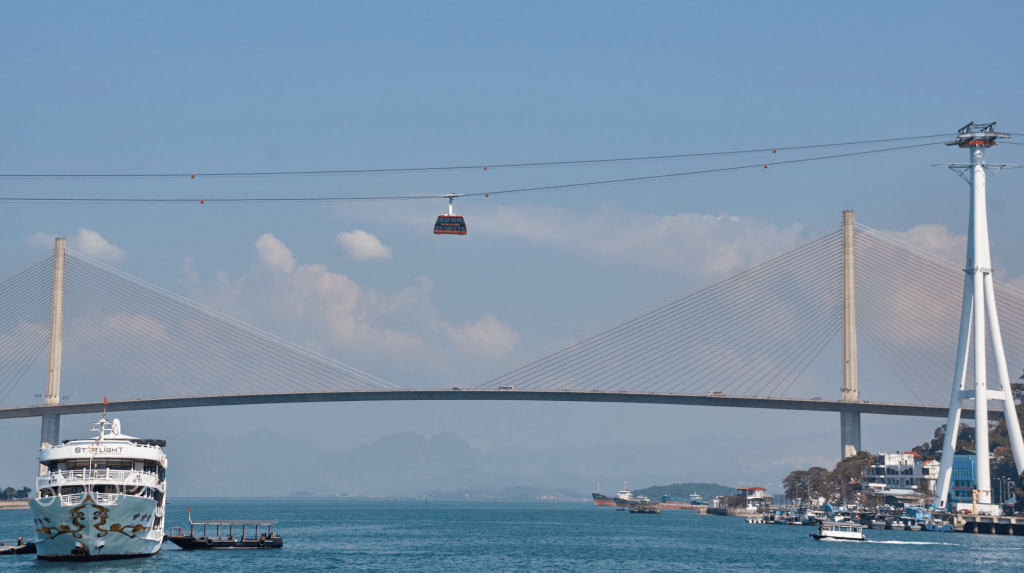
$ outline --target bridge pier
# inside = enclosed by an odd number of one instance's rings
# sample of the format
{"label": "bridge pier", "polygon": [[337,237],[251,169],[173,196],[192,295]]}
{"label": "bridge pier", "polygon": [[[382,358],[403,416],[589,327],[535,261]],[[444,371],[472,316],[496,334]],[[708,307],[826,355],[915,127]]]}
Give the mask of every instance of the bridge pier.
{"label": "bridge pier", "polygon": [[[54,259],[53,284],[51,307],[51,330],[47,385],[45,399],[45,406],[58,406],[60,402],[60,390],[62,322],[64,275],[65,249],[65,238],[57,238],[55,242]],[[60,414],[44,414],[42,418],[41,437],[41,446],[59,444]],[[47,471],[47,467],[40,464],[40,476]]]}
{"label": "bridge pier", "polygon": [[[842,218],[842,363],[843,372],[841,393],[843,402],[859,402],[857,374],[856,305],[855,289],[854,244],[854,210],[843,211]],[[849,457],[861,450],[861,429],[859,412],[841,412],[840,426],[841,436],[841,460]]]}

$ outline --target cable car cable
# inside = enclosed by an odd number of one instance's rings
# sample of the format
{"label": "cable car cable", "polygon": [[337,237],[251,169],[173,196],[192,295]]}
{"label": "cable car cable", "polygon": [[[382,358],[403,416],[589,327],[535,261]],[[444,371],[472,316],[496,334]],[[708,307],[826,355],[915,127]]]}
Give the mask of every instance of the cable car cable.
{"label": "cable car cable", "polygon": [[524,168],[621,163],[735,155],[767,152],[788,151],[902,141],[950,136],[947,134],[930,135],[835,143],[744,150],[602,159],[517,163],[482,165],[366,169],[257,172],[164,173],[154,173],[62,174],[8,174],[0,173],[0,179],[116,179],[147,178],[151,179],[170,178],[216,177],[221,178],[244,177],[272,177],[371,174],[385,174],[427,172],[458,171],[488,169]]}
{"label": "cable car cable", "polygon": [[[280,197],[202,198],[83,198],[69,197],[65,198],[47,197],[0,197],[0,202],[9,203],[21,202],[56,203],[233,203],[324,202],[409,200],[438,199],[445,195],[408,195],[406,196],[361,196],[339,197]],[[777,166],[888,152],[935,145],[944,145],[943,141],[904,146],[774,162],[768,163],[699,170],[686,172],[554,185],[536,187],[458,194],[463,197],[546,191],[663,179],[761,168],[766,169],[770,166]]]}

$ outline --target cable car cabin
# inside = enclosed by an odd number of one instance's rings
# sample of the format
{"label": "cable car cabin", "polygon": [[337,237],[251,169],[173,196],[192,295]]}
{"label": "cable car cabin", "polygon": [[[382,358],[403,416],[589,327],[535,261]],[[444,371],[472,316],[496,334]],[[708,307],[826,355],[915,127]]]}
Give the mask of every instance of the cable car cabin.
{"label": "cable car cabin", "polygon": [[434,229],[434,234],[448,234],[463,235],[467,234],[467,228],[463,217],[455,215],[442,215],[437,218]]}

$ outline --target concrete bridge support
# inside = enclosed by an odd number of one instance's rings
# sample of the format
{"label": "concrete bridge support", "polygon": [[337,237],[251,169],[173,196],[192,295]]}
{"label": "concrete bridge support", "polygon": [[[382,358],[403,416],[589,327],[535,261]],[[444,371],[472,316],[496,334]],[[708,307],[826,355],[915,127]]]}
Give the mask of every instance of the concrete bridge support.
{"label": "concrete bridge support", "polygon": [[[859,402],[857,374],[856,300],[855,291],[854,211],[843,211],[842,222],[842,318],[842,398],[843,402]],[[840,428],[841,432],[841,460],[849,457],[861,450],[861,435],[860,412],[841,412]]]}
{"label": "concrete bridge support", "polygon": [[[56,238],[55,243],[53,282],[51,308],[51,330],[47,385],[45,396],[45,406],[56,406],[60,404],[60,390],[62,322],[64,275],[65,249],[65,238]],[[60,414],[44,414],[42,418],[41,439],[41,445],[51,445],[59,443]],[[45,466],[40,465],[40,476],[46,471]]]}

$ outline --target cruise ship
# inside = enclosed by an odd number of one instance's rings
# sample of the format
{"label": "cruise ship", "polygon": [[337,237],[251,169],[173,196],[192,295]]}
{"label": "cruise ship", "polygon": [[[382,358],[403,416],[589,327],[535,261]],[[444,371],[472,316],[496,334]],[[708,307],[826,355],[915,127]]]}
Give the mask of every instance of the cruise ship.
{"label": "cruise ship", "polygon": [[121,434],[119,420],[108,421],[105,413],[92,430],[98,434],[93,438],[65,441],[58,445],[43,444],[40,451],[40,475],[36,482],[36,498],[30,502],[36,531],[37,558],[45,560],[80,561],[120,559],[150,556],[158,552],[164,537],[164,516],[166,501],[166,476],[167,460],[162,450],[164,440],[145,440]]}

